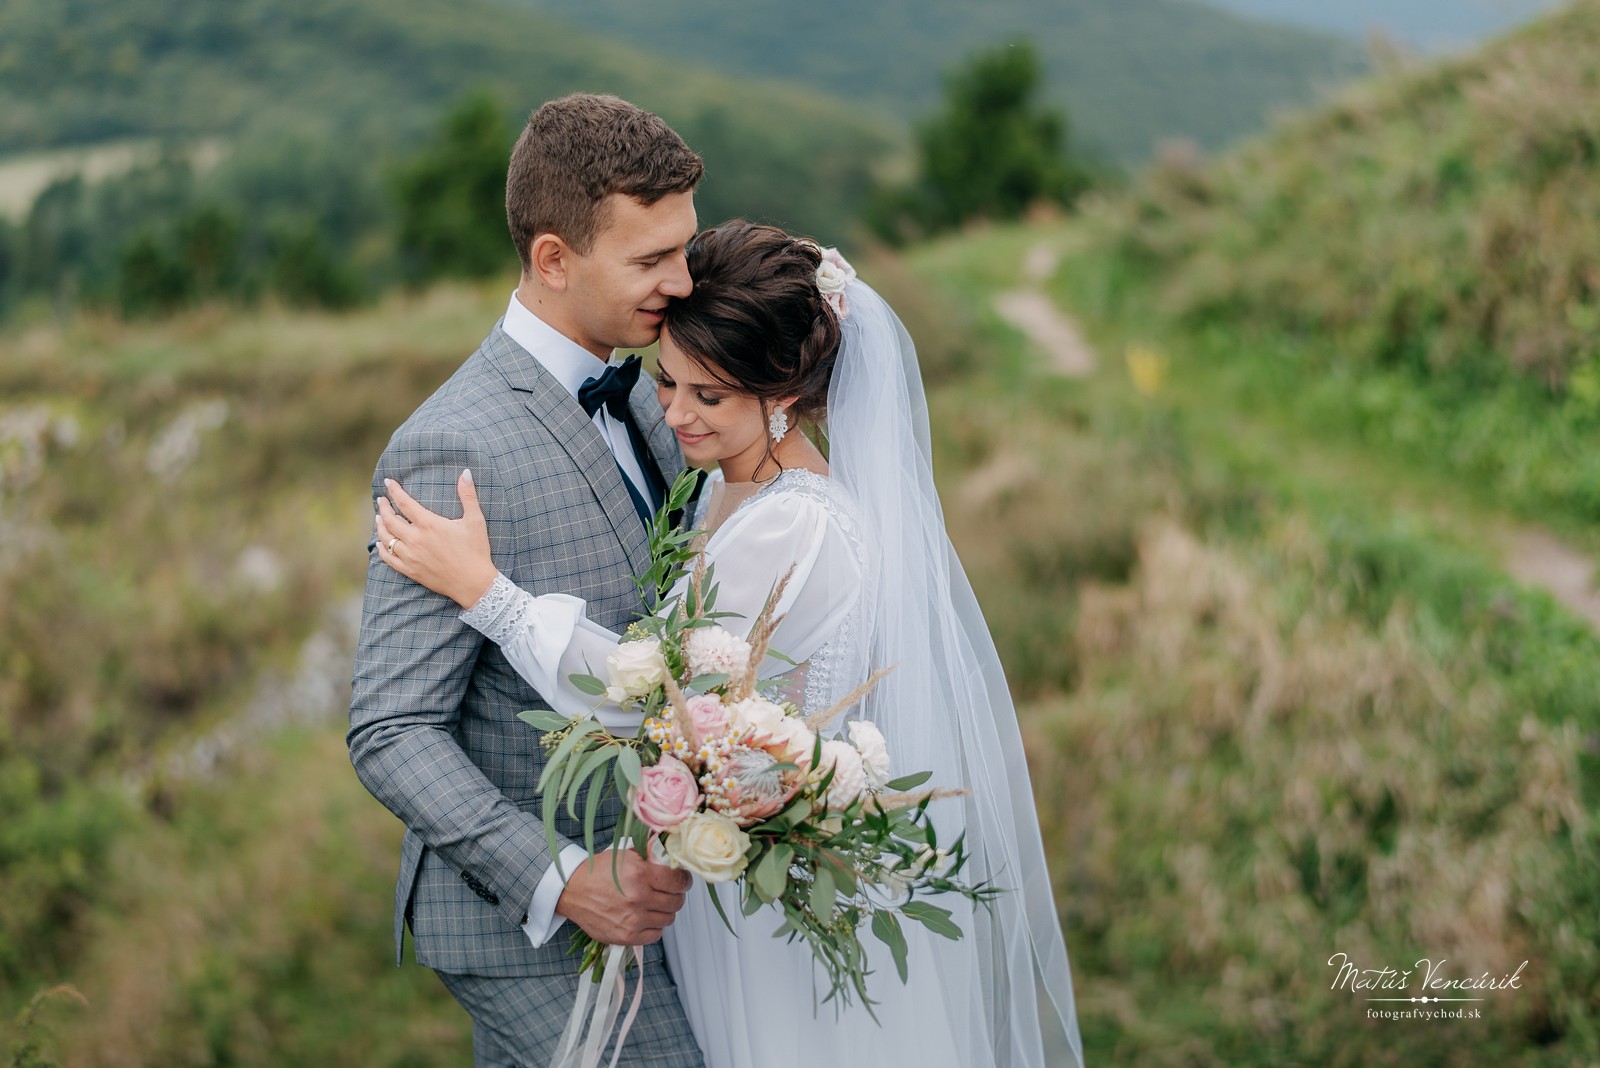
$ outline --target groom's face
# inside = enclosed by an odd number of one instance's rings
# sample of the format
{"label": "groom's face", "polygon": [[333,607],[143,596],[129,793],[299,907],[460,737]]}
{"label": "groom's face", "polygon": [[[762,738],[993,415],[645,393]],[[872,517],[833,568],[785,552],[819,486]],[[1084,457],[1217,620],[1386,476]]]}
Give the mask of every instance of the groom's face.
{"label": "groom's face", "polygon": [[686,261],[686,247],[696,230],[697,222],[692,193],[671,194],[648,206],[625,194],[611,194],[607,208],[608,223],[586,254],[574,255],[570,262],[567,295],[577,342],[602,358],[616,348],[642,348],[657,341],[668,301],[688,295],[692,287]]}

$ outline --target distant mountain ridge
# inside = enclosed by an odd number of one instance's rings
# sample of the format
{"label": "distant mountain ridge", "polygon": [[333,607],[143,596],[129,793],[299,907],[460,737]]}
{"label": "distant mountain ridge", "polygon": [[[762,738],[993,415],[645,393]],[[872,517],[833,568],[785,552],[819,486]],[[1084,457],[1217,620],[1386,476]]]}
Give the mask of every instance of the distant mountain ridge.
{"label": "distant mountain ridge", "polygon": [[791,80],[906,120],[925,113],[937,105],[941,74],[975,49],[1026,38],[1038,49],[1047,69],[1049,101],[1067,106],[1083,141],[1125,164],[1141,161],[1163,140],[1183,138],[1212,150],[1261,129],[1275,112],[1310,105],[1326,90],[1366,70],[1365,46],[1356,41],[1310,30],[1262,23],[1191,0],[994,0],[981,4],[930,4],[923,0],[816,0],[801,5],[777,0],[656,0],[644,14],[634,0],[500,0],[511,6],[538,10],[658,55],[669,55],[708,70]]}
{"label": "distant mountain ridge", "polygon": [[430,134],[444,108],[471,90],[488,89],[511,110],[524,113],[545,99],[575,90],[615,92],[667,117],[707,159],[707,218],[740,213],[809,228],[842,226],[866,191],[869,169],[897,137],[893,125],[820,93],[695,70],[665,54],[650,55],[496,0],[317,0],[233,0],[220,4],[164,0],[9,0],[0,7],[0,153],[137,138],[244,138],[258,145],[311,130],[374,162],[412,149]]}
{"label": "distant mountain ridge", "polygon": [[1470,45],[1559,6],[1564,0],[1340,0],[1335,4],[1325,0],[1208,0],[1215,5],[1252,17],[1326,30],[1352,36],[1363,36],[1374,30],[1403,43],[1432,52]]}

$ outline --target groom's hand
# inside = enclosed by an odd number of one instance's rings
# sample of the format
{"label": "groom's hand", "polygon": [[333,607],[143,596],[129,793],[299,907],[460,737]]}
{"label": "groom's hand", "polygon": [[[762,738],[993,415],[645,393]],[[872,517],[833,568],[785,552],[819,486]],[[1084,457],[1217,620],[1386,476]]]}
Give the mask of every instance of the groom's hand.
{"label": "groom's hand", "polygon": [[[692,880],[689,872],[647,861],[631,850],[617,851],[608,850],[580,865],[570,876],[555,908],[557,914],[570,920],[598,941],[613,945],[642,945],[657,942],[682,905]],[[613,873],[613,855],[617,860]]]}

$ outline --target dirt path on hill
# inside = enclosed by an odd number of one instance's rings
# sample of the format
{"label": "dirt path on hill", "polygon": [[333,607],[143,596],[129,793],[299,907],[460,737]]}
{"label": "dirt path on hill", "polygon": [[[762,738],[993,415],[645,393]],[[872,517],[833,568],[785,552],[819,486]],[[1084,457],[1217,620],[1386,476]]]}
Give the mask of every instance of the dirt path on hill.
{"label": "dirt path on hill", "polygon": [[[1092,372],[1097,362],[1095,353],[1072,318],[1055,305],[1042,289],[1060,262],[1060,250],[1046,241],[1030,247],[1020,267],[1024,286],[995,295],[994,309],[1049,356],[1052,368],[1066,377],[1082,377]],[[1600,569],[1592,557],[1538,528],[1526,527],[1515,530],[1501,558],[1508,573],[1520,583],[1547,591],[1560,604],[1600,633]],[[985,487],[994,480],[984,479]]]}
{"label": "dirt path on hill", "polygon": [[1596,632],[1600,634],[1600,588],[1597,584],[1597,568],[1594,560],[1545,531],[1534,528],[1524,528],[1516,533],[1506,559],[1507,571],[1520,582],[1546,590],[1564,607],[1589,623]]}
{"label": "dirt path on hill", "polygon": [[1030,249],[1023,262],[1023,275],[1027,286],[997,294],[994,299],[994,308],[1000,316],[1020,331],[1049,356],[1051,367],[1058,373],[1068,377],[1084,377],[1092,372],[1096,364],[1095,354],[1074,321],[1060,310],[1042,290],[1042,284],[1053,274],[1060,257],[1059,250],[1048,244],[1039,244]]}

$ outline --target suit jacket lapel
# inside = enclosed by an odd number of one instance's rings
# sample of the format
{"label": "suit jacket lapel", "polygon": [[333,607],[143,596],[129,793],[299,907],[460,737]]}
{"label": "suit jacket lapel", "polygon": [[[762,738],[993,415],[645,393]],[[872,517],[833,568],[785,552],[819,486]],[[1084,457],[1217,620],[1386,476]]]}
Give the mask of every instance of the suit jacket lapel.
{"label": "suit jacket lapel", "polygon": [[546,427],[585,478],[620,544],[635,576],[644,573],[649,564],[648,547],[643,529],[614,458],[599,431],[575,399],[538,361],[512,341],[498,325],[483,346],[490,361],[506,378],[511,388],[522,394],[522,401],[536,420]]}
{"label": "suit jacket lapel", "polygon": [[654,462],[668,488],[685,466],[675,435],[665,421],[663,412],[657,399],[654,381],[650,376],[641,373],[640,380],[629,395],[629,406],[636,424],[646,439],[651,455],[638,457],[641,463]]}

